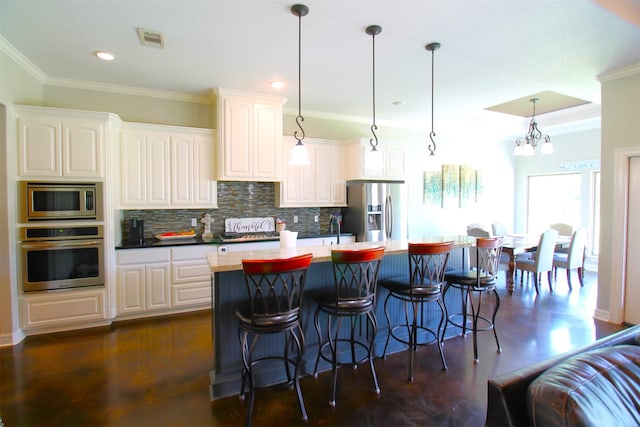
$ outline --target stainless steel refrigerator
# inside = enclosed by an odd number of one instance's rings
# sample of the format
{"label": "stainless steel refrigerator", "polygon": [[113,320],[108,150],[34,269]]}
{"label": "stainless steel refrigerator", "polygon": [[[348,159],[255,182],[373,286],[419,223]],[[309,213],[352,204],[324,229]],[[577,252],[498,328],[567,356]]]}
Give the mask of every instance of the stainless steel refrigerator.
{"label": "stainless steel refrigerator", "polygon": [[381,241],[393,239],[406,239],[408,234],[406,196],[406,188],[404,183],[375,182],[363,181],[348,181],[347,186],[347,199],[348,207],[342,210],[342,231],[353,233],[356,237],[356,241]]}

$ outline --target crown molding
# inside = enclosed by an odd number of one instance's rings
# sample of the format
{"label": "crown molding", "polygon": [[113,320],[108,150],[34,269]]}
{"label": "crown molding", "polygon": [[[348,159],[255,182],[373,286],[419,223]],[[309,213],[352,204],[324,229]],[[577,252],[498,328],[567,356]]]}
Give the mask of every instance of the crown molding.
{"label": "crown molding", "polygon": [[601,83],[627,77],[634,75],[640,74],[640,63],[634,64],[615,70],[607,72],[601,74],[596,77]]}
{"label": "crown molding", "polygon": [[48,76],[13,46],[13,45],[0,35],[0,50],[37,80],[39,83],[43,84],[47,81]]}
{"label": "crown molding", "polygon": [[71,88],[122,94],[155,98],[178,101],[196,103],[207,104],[211,103],[210,96],[198,95],[185,93],[156,90],[120,85],[111,84],[80,80],[57,78],[49,78],[44,84],[48,86],[64,87]]}

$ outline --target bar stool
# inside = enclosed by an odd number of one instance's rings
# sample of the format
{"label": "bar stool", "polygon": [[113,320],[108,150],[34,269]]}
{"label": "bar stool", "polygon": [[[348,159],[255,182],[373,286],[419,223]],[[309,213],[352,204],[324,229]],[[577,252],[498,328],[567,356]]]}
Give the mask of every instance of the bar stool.
{"label": "bar stool", "polygon": [[[268,389],[285,386],[295,389],[304,421],[308,419],[299,383],[299,370],[301,365],[305,342],[300,320],[303,293],[306,274],[312,258],[312,253],[283,259],[259,260],[242,260],[248,296],[248,300],[236,309],[235,313],[239,321],[239,333],[243,365],[240,398],[244,400],[245,393],[249,393],[249,406],[245,425],[250,426],[253,410],[255,389]],[[264,354],[262,348],[259,353],[259,357],[253,358],[259,336],[285,333],[283,354],[279,355]],[[281,381],[271,378],[263,384],[256,384],[256,374],[260,374],[259,366],[271,369],[278,366],[281,361],[284,366],[287,380]],[[249,335],[254,335],[249,345]],[[291,367],[295,368],[292,376]]]}
{"label": "bar stool", "polygon": [[[500,304],[500,299],[496,288],[499,264],[502,248],[502,239],[496,237],[492,238],[477,238],[475,249],[477,262],[477,267],[468,269],[448,272],[444,275],[446,283],[443,293],[443,301],[450,288],[457,288],[461,291],[462,313],[449,315],[447,310],[447,319],[442,336],[443,341],[448,323],[450,323],[462,329],[462,334],[465,335],[468,327],[468,321],[467,316],[471,316],[471,329],[473,334],[474,356],[474,363],[479,363],[477,344],[477,332],[492,329],[495,337],[499,353],[502,352],[495,327],[495,320]],[[480,315],[483,294],[492,292],[496,300],[491,319]],[[474,303],[473,294],[477,294],[477,303]],[[467,312],[470,305],[471,313]],[[477,324],[482,320],[482,326]],[[461,318],[459,322],[454,319]]]}
{"label": "bar stool", "polygon": [[[384,303],[384,311],[389,327],[389,333],[387,337],[383,353],[385,357],[390,337],[409,346],[409,381],[413,381],[414,353],[419,345],[427,345],[436,341],[441,358],[444,371],[447,367],[441,343],[441,332],[443,324],[446,320],[446,312],[442,298],[442,292],[446,267],[453,242],[444,242],[440,243],[408,243],[409,270],[407,275],[383,280],[379,283],[389,291]],[[388,307],[391,297],[403,302],[406,323],[392,327]],[[424,303],[436,302],[440,309],[440,317],[437,330],[425,323]],[[423,341],[419,343],[419,332],[426,336]],[[400,336],[400,330],[406,330],[406,334]]]}
{"label": "bar stool", "polygon": [[[330,404],[333,408],[336,404],[337,370],[339,366],[351,365],[355,370],[359,364],[368,359],[371,370],[375,391],[378,395],[380,391],[373,361],[374,343],[377,330],[377,322],[375,314],[375,300],[379,267],[384,254],[383,246],[360,250],[332,250],[331,254],[334,279],[334,286],[312,290],[308,293],[317,303],[314,319],[315,326],[318,336],[319,347],[313,374],[316,378],[320,357],[331,363],[333,377]],[[320,313],[327,314],[326,335],[324,341],[320,324]],[[363,336],[362,323],[357,329],[357,320],[366,317],[365,337]],[[348,319],[349,327],[346,331],[341,328],[343,319]],[[341,360],[339,356],[345,354],[349,357]],[[333,318],[338,318],[333,326]]]}

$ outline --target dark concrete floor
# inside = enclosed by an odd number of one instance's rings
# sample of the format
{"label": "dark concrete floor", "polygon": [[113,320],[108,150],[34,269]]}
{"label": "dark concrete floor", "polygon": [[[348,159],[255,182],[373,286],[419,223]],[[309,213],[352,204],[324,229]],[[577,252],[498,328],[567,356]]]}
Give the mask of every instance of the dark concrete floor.
{"label": "dark concrete floor", "polygon": [[[23,426],[231,426],[243,425],[247,407],[235,396],[210,402],[208,389],[212,358],[209,311],[183,315],[116,323],[109,327],[28,337],[18,345],[0,349],[0,416],[6,427]],[[449,370],[443,372],[436,345],[421,348],[417,351],[414,383],[407,382],[408,353],[404,351],[375,361],[382,394],[374,394],[368,364],[356,370],[340,368],[336,409],[328,406],[331,373],[320,374],[318,379],[304,377],[301,383],[309,419],[306,425],[350,426],[483,426],[485,421],[487,379],[586,344],[623,328],[593,320],[597,287],[595,274],[587,273],[584,287],[568,291],[564,274],[561,270],[554,293],[550,293],[544,280],[541,295],[536,296],[532,285],[517,286],[512,297],[501,287],[502,304],[498,315],[497,326],[503,352],[498,355],[492,332],[486,332],[479,335],[479,365],[473,364],[472,336],[448,338],[444,348]],[[274,426],[303,425],[294,392],[286,390],[257,393],[254,426]]]}

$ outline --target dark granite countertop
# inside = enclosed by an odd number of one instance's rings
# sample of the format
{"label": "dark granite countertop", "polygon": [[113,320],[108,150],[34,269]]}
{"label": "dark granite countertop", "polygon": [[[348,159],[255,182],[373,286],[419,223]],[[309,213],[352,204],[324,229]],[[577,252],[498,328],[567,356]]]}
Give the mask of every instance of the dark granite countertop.
{"label": "dark granite countertop", "polygon": [[[155,248],[162,247],[196,245],[229,245],[249,243],[264,241],[278,241],[279,237],[268,238],[259,240],[236,241],[228,242],[224,242],[217,237],[214,238],[210,241],[203,241],[200,235],[194,238],[164,240],[160,240],[156,238],[149,238],[140,243],[136,243],[122,242],[114,248],[117,250],[126,249]],[[335,234],[330,234],[298,234],[298,240],[310,238],[323,238],[335,236]],[[341,236],[352,236],[352,233],[341,233]]]}

